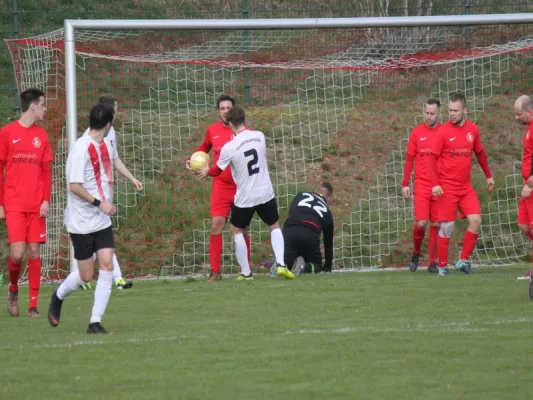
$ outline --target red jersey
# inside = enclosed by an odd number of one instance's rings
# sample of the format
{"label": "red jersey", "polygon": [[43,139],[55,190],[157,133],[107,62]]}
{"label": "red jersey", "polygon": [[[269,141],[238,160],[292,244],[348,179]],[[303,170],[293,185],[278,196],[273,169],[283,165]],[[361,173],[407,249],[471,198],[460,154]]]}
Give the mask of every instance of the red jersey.
{"label": "red jersey", "polygon": [[0,201],[4,206],[6,211],[29,212],[39,212],[40,207],[44,200],[43,169],[43,164],[51,162],[53,158],[47,134],[43,128],[35,124],[27,128],[22,126],[18,120],[3,127],[0,131],[0,161],[5,163],[5,177],[3,185],[3,197]]}
{"label": "red jersey", "polygon": [[[420,188],[426,188],[430,190],[432,187],[429,172],[429,166],[428,157],[433,157],[432,152],[432,148],[437,136],[438,130],[442,124],[438,123],[434,128],[429,128],[425,122],[413,128],[411,132],[407,148],[407,155],[415,158],[414,181],[415,187]],[[411,171],[408,171],[410,176]],[[407,186],[408,183],[403,186]]]}
{"label": "red jersey", "polygon": [[[221,149],[227,142],[231,141],[234,137],[233,133],[230,127],[225,125],[220,121],[209,126],[207,129],[204,141],[195,151],[203,151],[207,153],[213,148],[213,161],[216,165],[220,156]],[[225,183],[234,184],[234,181],[231,172],[231,168],[226,168],[221,174],[213,179],[219,180]]]}
{"label": "red jersey", "polygon": [[528,126],[527,130],[524,136],[523,143],[524,148],[522,158],[522,168],[521,168],[523,179],[526,180],[531,176],[531,171],[532,163],[531,163],[533,155],[533,120]]}
{"label": "red jersey", "polygon": [[469,190],[472,186],[470,177],[473,153],[480,153],[483,149],[480,139],[480,135],[477,126],[473,123],[467,120],[462,127],[449,122],[441,126],[431,152],[439,157],[439,161],[438,182],[444,192],[448,191],[454,193]]}

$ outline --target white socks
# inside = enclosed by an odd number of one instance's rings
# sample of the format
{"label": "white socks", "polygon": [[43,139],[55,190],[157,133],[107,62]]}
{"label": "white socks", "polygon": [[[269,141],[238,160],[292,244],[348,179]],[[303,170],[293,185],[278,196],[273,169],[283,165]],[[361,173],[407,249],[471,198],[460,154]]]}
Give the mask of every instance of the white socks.
{"label": "white socks", "polygon": [[113,278],[115,282],[116,282],[121,279],[122,279],[122,275],[121,271],[120,266],[117,259],[116,254],[113,254]]}
{"label": "white socks", "polygon": [[92,309],[92,313],[90,323],[101,322],[102,317],[105,312],[110,296],[112,288],[113,278],[113,272],[111,271],[100,270],[95,291],[94,292],[94,304]]}
{"label": "white socks", "polygon": [[56,293],[57,297],[61,300],[65,299],[69,294],[79,289],[83,282],[80,277],[78,268],[76,269],[68,275],[68,276],[59,287]]}
{"label": "white socks", "polygon": [[284,240],[283,235],[281,229],[277,228],[271,231],[271,242],[273,250],[275,255],[276,261],[279,266],[285,266],[284,259]]}
{"label": "white socks", "polygon": [[250,269],[248,260],[247,247],[244,237],[242,233],[239,233],[234,235],[235,250],[235,254],[240,267],[241,267],[241,273],[246,276],[249,276],[251,272]]}

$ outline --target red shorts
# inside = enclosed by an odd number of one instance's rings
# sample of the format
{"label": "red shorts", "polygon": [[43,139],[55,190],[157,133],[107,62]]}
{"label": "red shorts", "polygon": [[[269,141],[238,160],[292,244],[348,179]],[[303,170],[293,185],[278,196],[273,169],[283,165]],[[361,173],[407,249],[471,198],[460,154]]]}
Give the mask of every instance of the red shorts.
{"label": "red shorts", "polygon": [[10,212],[6,212],[6,221],[8,236],[8,243],[24,242],[25,243],[46,243],[46,219],[41,217],[39,212],[35,213],[28,213],[12,211]]}
{"label": "red shorts", "polygon": [[481,214],[481,207],[474,188],[472,187],[465,192],[460,194],[453,193],[449,189],[443,188],[443,194],[438,198],[439,214],[440,222],[449,222],[457,220],[457,210],[459,210],[461,214],[461,219],[469,215]]}
{"label": "red shorts", "polygon": [[439,222],[438,213],[438,199],[431,194],[431,189],[428,191],[422,191],[414,193],[414,202],[413,200],[415,219],[417,221],[428,220],[432,222]]}
{"label": "red shorts", "polygon": [[211,218],[216,217],[223,217],[228,218],[231,210],[236,192],[236,185],[233,183],[229,184],[216,179],[213,182],[210,199],[210,214]]}
{"label": "red shorts", "polygon": [[529,225],[533,229],[533,197],[526,198],[528,199],[520,198],[518,205],[518,216],[517,220],[518,224],[523,225]]}

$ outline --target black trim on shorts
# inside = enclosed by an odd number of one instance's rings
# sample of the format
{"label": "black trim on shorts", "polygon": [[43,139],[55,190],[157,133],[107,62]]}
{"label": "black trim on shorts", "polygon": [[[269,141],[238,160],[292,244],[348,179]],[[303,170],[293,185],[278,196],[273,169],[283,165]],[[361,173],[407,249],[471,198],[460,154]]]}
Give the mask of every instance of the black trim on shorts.
{"label": "black trim on shorts", "polygon": [[74,259],[81,261],[92,258],[94,253],[101,249],[111,248],[115,248],[113,229],[112,224],[110,226],[101,230],[91,233],[85,234],[69,233],[74,250]]}
{"label": "black trim on shorts", "polygon": [[240,229],[244,229],[249,226],[255,213],[256,212],[264,223],[270,226],[279,221],[279,216],[277,204],[275,197],[268,202],[251,207],[241,208],[233,205],[231,211],[230,223],[234,226]]}

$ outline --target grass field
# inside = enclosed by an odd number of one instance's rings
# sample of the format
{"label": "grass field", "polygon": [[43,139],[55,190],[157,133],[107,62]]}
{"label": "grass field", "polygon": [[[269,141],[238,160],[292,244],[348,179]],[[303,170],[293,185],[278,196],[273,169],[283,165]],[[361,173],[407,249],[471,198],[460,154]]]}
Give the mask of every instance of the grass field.
{"label": "grass field", "polygon": [[[518,267],[478,269],[474,275],[468,276],[457,272],[444,279],[419,270],[416,274],[402,272],[354,273],[299,277],[293,282],[259,275],[254,282],[238,282],[228,278],[214,285],[202,279],[191,281],[137,281],[130,291],[114,291],[103,324],[112,334],[96,337],[85,334],[93,298],[92,292],[77,291],[65,301],[61,326],[51,329],[44,315],[53,286],[45,286],[42,292],[41,319],[10,318],[4,310],[0,314],[2,382],[0,393],[2,399],[67,399],[92,397],[110,399],[426,399],[529,399],[531,394],[530,381],[533,371],[530,353],[532,315],[526,282],[516,280],[526,267]],[[22,288],[21,307],[26,308],[27,288]],[[8,293],[5,285],[0,291],[2,298]]]}

